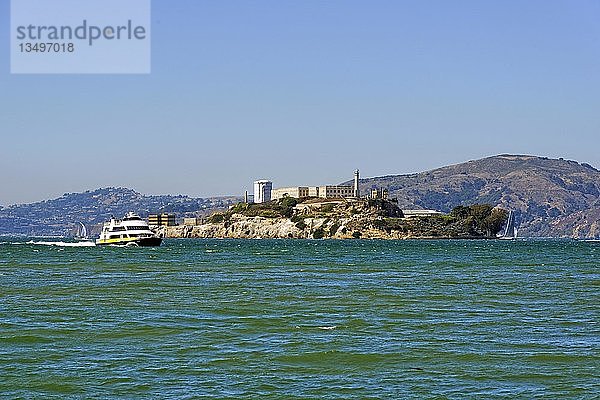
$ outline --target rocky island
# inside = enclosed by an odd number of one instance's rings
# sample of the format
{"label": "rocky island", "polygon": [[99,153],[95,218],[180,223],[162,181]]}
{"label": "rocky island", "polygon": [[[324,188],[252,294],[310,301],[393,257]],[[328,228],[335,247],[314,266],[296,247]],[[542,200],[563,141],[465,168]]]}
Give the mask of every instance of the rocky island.
{"label": "rocky island", "polygon": [[318,239],[326,238],[339,239],[359,239],[464,238],[495,238],[507,220],[507,211],[485,204],[455,207],[449,214],[441,214],[410,216],[405,215],[394,200],[378,199],[331,199],[313,198],[299,199],[288,197],[279,200],[260,204],[239,203],[231,207],[228,211],[213,214],[201,224],[194,226],[183,225],[159,228],[159,235],[172,238],[228,238],[261,239],[272,238]]}
{"label": "rocky island", "polygon": [[[318,236],[351,237],[355,231],[367,237],[371,234],[389,237],[442,237],[485,236],[481,226],[466,227],[470,222],[459,222],[464,217],[465,210],[455,209],[458,205],[489,204],[513,212],[519,227],[519,236],[588,239],[600,239],[600,172],[589,164],[563,159],[551,159],[543,157],[504,154],[413,174],[393,175],[361,179],[359,183],[361,193],[370,193],[372,189],[385,188],[390,198],[398,199],[391,204],[403,210],[414,209],[430,209],[442,211],[447,216],[433,215],[429,218],[412,216],[408,213],[402,217],[391,215],[379,215],[376,204],[346,202],[327,204],[318,199],[303,198],[298,209],[289,216],[281,214],[282,210],[287,214],[289,207],[278,204],[242,204],[228,210],[232,204],[242,201],[242,196],[198,198],[181,195],[144,195],[128,188],[106,188],[77,193],[67,193],[58,198],[27,204],[8,205],[0,208],[0,235],[47,236],[72,236],[80,222],[86,225],[93,236],[98,234],[103,221],[134,211],[145,218],[151,214],[172,213],[182,220],[186,218],[204,219],[205,223],[198,226],[169,227],[164,233],[172,236],[235,237],[247,231],[249,237],[310,237]],[[221,211],[221,216],[206,218],[216,211]],[[481,211],[471,210],[482,222]],[[302,213],[300,209],[309,205],[311,209]]]}

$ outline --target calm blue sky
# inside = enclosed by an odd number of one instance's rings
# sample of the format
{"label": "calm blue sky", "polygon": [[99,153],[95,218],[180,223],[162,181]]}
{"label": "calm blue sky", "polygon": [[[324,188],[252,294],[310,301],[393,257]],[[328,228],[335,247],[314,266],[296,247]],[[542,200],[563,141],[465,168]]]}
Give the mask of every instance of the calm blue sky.
{"label": "calm blue sky", "polygon": [[336,183],[351,178],[354,168],[360,168],[364,176],[410,173],[500,153],[521,153],[570,158],[600,167],[600,2],[596,0],[490,1],[311,1],[251,1],[153,0],[152,75],[9,75],[9,0],[0,0],[0,171],[0,205],[48,199],[62,194],[108,186],[126,186],[148,194],[178,193],[198,196],[241,194],[257,178],[271,178],[276,186]]}

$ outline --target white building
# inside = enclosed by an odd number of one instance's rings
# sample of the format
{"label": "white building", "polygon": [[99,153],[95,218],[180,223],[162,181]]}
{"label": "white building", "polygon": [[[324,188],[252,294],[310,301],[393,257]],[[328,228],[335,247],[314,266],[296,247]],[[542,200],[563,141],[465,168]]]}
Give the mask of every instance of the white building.
{"label": "white building", "polygon": [[291,187],[272,189],[271,200],[276,200],[287,197],[301,198],[308,197],[331,198],[353,198],[355,193],[354,187],[349,185],[339,186],[327,185],[329,186],[301,187]]}
{"label": "white building", "polygon": [[[293,197],[298,199],[306,197],[309,197],[309,187],[287,187],[285,188],[281,188],[273,189],[271,195],[271,200],[276,200],[281,199],[287,197]],[[318,197],[317,195],[313,197]]]}
{"label": "white building", "polygon": [[350,198],[354,197],[355,190],[353,186],[345,185],[329,185],[325,186],[321,186],[317,188],[317,196],[321,198]]}
{"label": "white building", "polygon": [[188,226],[197,226],[202,224],[203,223],[203,219],[201,218],[184,218],[183,221],[183,225]]}
{"label": "white building", "polygon": [[267,180],[259,180],[254,182],[254,203],[263,203],[271,201],[272,182]]}
{"label": "white building", "polygon": [[360,198],[359,181],[360,177],[358,169],[354,173],[354,180],[353,185],[337,185],[315,186],[304,186],[277,188],[272,190],[271,199],[276,200],[287,197],[303,198],[306,197],[333,198]]}

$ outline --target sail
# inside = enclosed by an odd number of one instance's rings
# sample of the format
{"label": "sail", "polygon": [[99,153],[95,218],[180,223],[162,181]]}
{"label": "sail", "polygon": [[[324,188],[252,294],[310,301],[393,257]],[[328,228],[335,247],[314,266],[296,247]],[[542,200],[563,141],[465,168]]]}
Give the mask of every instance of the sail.
{"label": "sail", "polygon": [[80,222],[79,221],[79,225],[77,231],[76,237],[85,239],[88,237],[87,230],[84,224]]}
{"label": "sail", "polygon": [[501,237],[504,238],[516,238],[517,236],[517,232],[518,232],[515,221],[515,216],[513,211],[509,211],[509,215],[507,221],[507,222],[504,233]]}

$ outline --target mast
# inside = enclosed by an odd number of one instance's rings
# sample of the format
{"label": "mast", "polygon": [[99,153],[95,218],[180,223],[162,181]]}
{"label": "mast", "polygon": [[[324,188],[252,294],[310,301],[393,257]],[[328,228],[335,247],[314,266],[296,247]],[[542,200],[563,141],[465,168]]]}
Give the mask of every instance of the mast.
{"label": "mast", "polygon": [[515,222],[514,212],[511,210],[508,217],[507,223],[503,237],[507,238],[511,238],[516,237]]}

